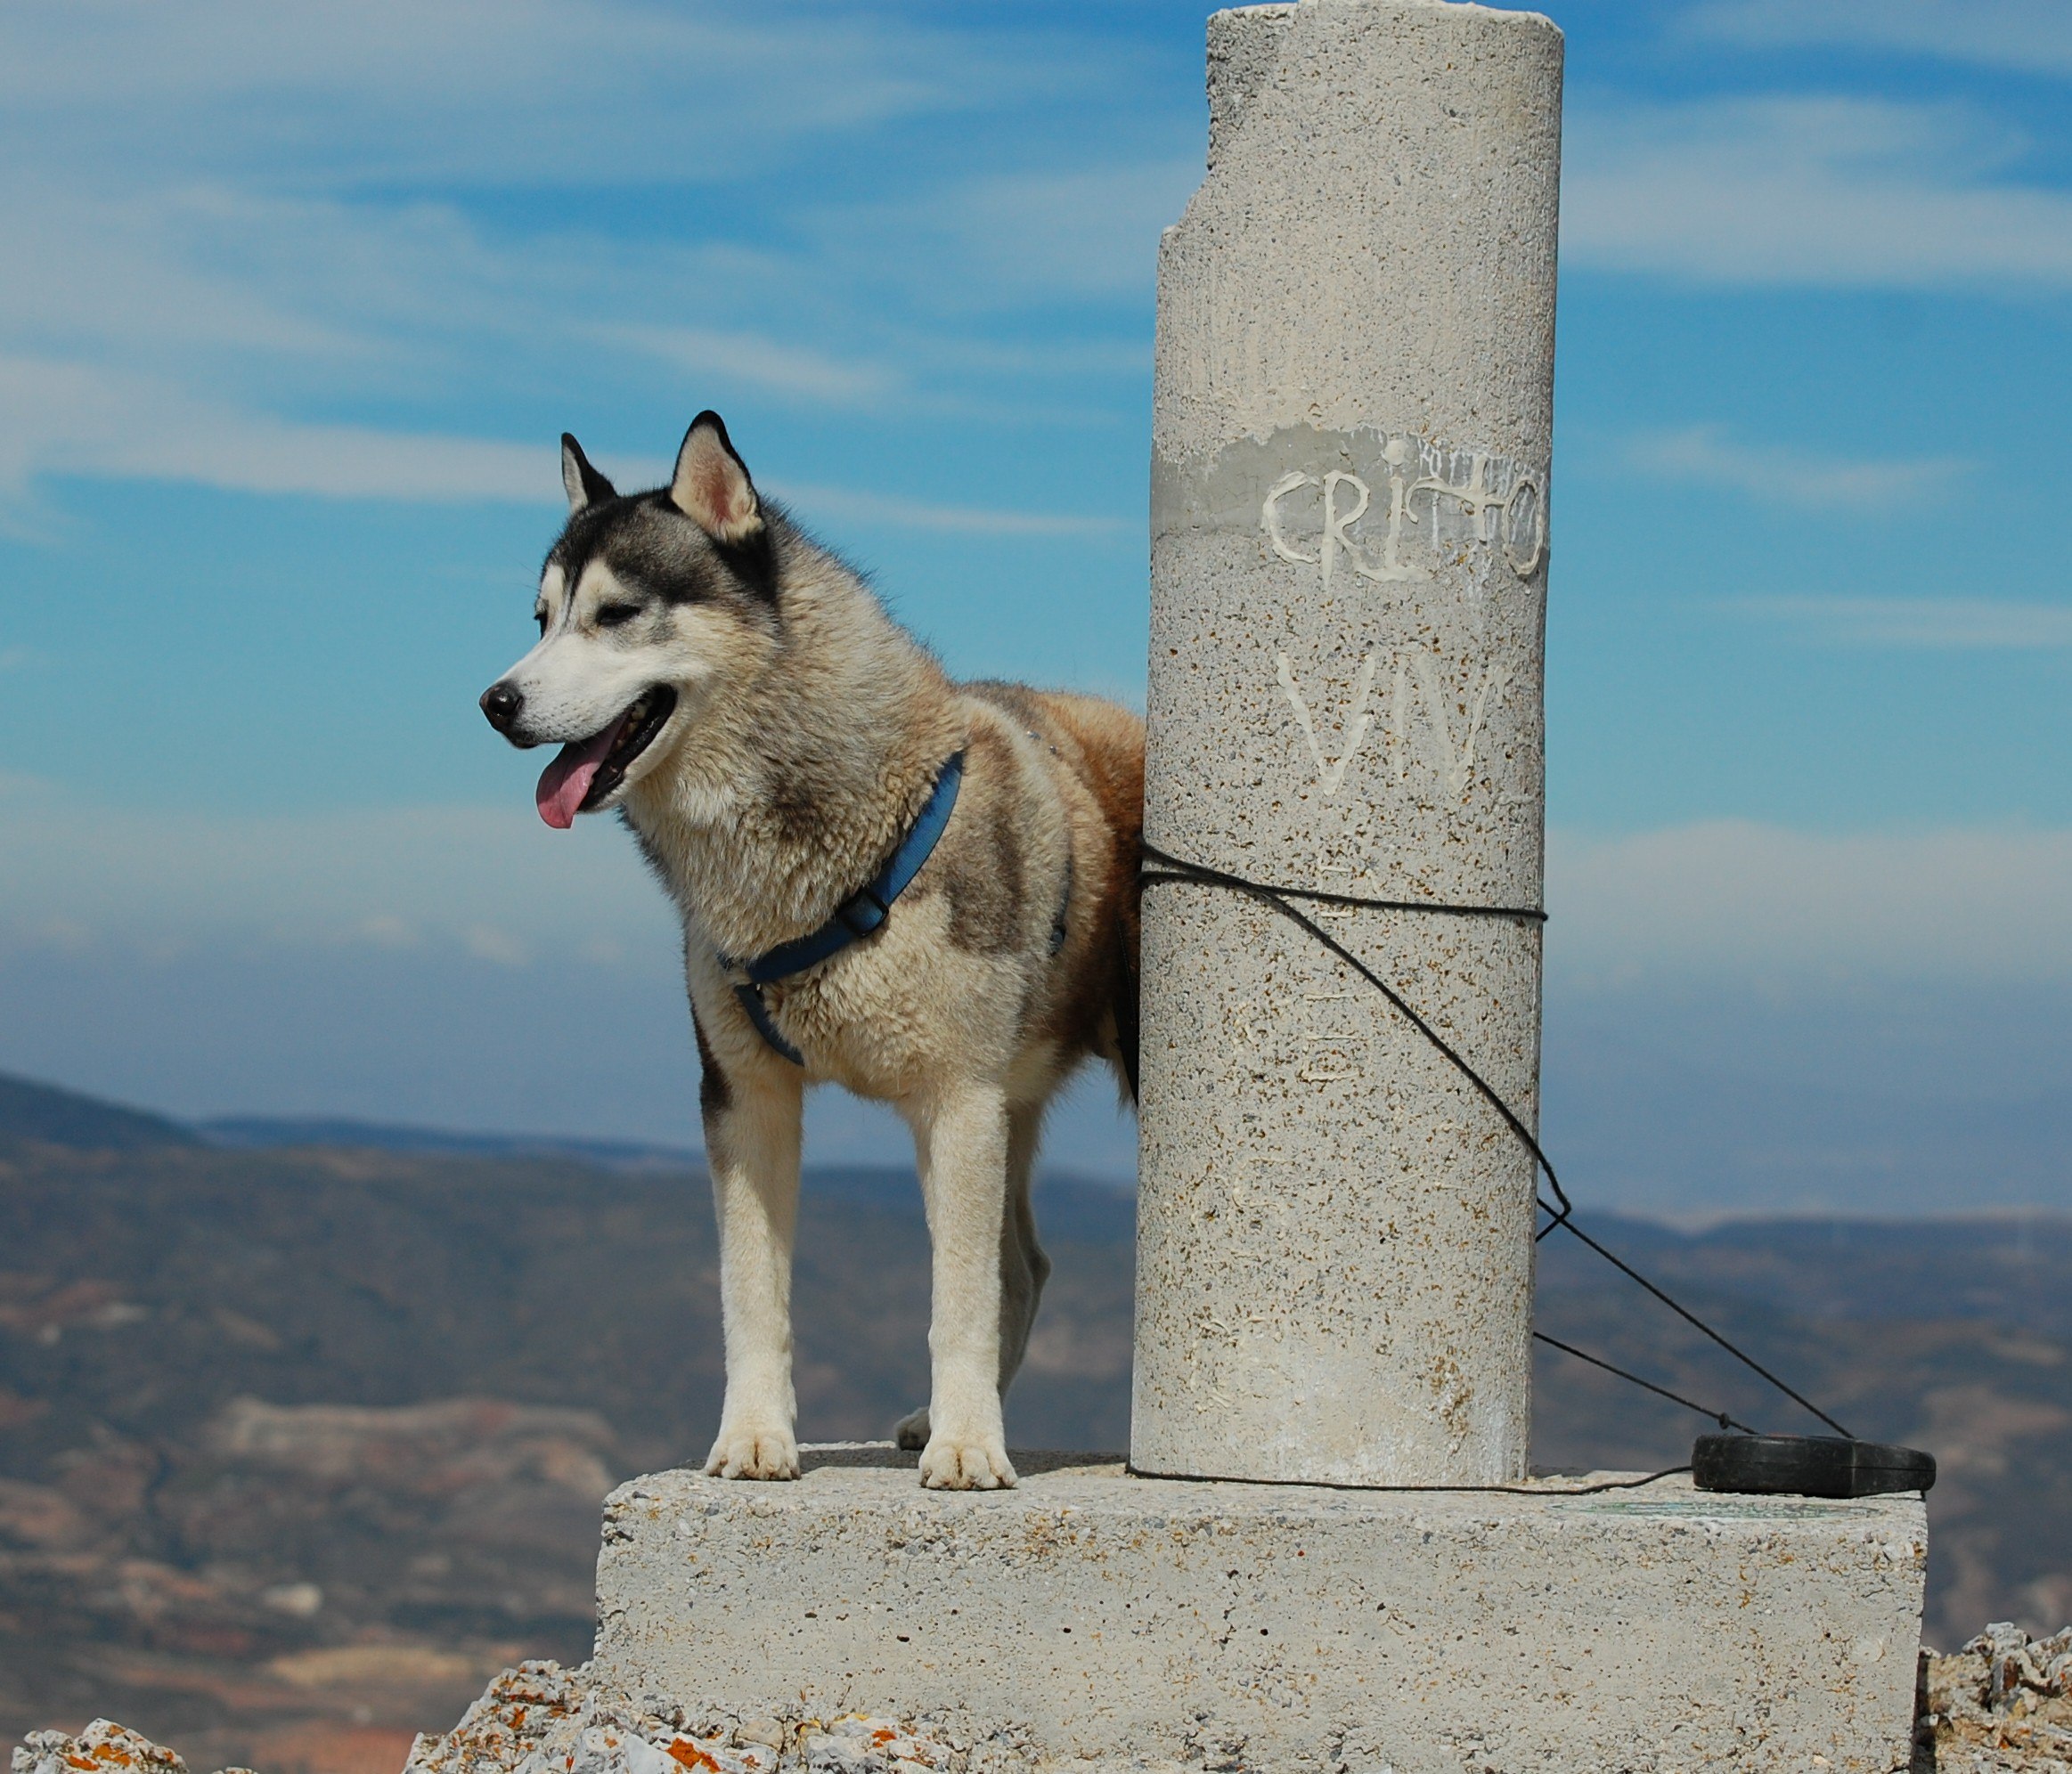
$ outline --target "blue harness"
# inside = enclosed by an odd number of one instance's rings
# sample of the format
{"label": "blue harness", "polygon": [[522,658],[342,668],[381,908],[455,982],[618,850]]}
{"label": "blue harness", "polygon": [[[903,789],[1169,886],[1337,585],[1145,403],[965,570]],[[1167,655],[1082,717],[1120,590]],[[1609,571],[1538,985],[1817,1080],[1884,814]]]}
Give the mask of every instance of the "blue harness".
{"label": "blue harness", "polygon": [[965,755],[961,750],[946,761],[922,810],[878,874],[836,907],[832,916],[817,930],[746,961],[721,960],[727,971],[746,975],[732,987],[738,1000],[765,1043],[782,1058],[804,1067],[804,1057],[775,1026],[761,989],[819,964],[881,927],[898,897],[910,886],[931,855],[949,823],[959,795]]}

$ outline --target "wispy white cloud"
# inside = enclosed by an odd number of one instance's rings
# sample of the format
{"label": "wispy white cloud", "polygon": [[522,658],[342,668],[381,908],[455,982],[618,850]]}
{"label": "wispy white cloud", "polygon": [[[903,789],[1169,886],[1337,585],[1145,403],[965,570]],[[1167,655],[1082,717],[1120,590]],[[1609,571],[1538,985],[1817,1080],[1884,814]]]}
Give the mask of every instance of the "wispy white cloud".
{"label": "wispy white cloud", "polygon": [[1884,288],[2001,287],[2054,290],[2072,288],[2072,191],[2013,175],[2023,145],[1969,106],[1847,98],[1765,97],[1712,99],[1674,104],[1584,102],[1572,112],[1565,151],[1562,233],[1563,264],[1719,283]]}
{"label": "wispy white cloud", "polygon": [[1860,0],[1712,0],[1686,14],[1685,28],[1702,37],[1757,46],[1831,45],[1854,50],[1895,50],[1934,60],[2055,76],[2072,75],[2072,12],[2060,0],[1880,0],[1870,5]]}
{"label": "wispy white cloud", "polygon": [[49,154],[24,151],[0,191],[0,222],[11,244],[9,274],[0,281],[0,337],[45,352],[82,348],[135,355],[199,352],[325,361],[364,357],[380,323],[395,320],[399,283],[422,287],[422,277],[404,268],[438,269],[438,289],[451,291],[459,264],[472,255],[456,224],[426,207],[379,218],[326,200],[273,198],[217,183],[168,180],[156,166],[112,189]]}
{"label": "wispy white cloud", "polygon": [[203,0],[173,10],[142,0],[22,0],[0,11],[0,137],[33,138],[83,164],[131,163],[143,147],[159,164],[198,173],[265,166],[277,180],[345,187],[382,181],[451,180],[494,184],[697,183],[732,175],[794,143],[922,113],[959,111],[1056,83],[1065,69],[1040,53],[1001,53],[973,34],[939,30],[897,13],[607,0],[457,0],[429,7],[401,0],[314,0],[290,12],[249,0]]}
{"label": "wispy white cloud", "polygon": [[1840,509],[1869,512],[1887,509],[1971,473],[1974,465],[1956,458],[1855,459],[1781,445],[1754,445],[1732,439],[1722,427],[1708,425],[1645,435],[1632,441],[1626,454],[1629,468],[1656,478],[1733,489],[1761,501],[1811,509]]}
{"label": "wispy white cloud", "polygon": [[1045,537],[1109,538],[1127,533],[1132,526],[1120,518],[1031,512],[937,503],[806,484],[779,482],[771,489],[794,505],[802,519],[832,518],[869,526],[975,535]]}
{"label": "wispy white cloud", "polygon": [[1192,154],[1171,159],[1056,174],[1028,175],[985,182],[948,197],[942,206],[975,261],[1004,288],[1089,294],[1149,293],[1154,284],[1158,241],[1162,230],[1177,220],[1203,176],[1200,158]]}
{"label": "wispy white cloud", "polygon": [[62,474],[163,481],[252,492],[410,500],[551,500],[558,492],[558,470],[551,448],[287,420],[193,395],[174,383],[61,361],[0,357],[0,500],[21,502],[34,474]]}
{"label": "wispy white cloud", "polygon": [[2025,981],[2072,979],[2072,924],[2062,915],[2072,899],[2072,831],[1986,828],[1839,834],[1799,832],[1752,822],[1721,820],[1610,839],[1556,830],[1548,841],[1549,968],[1612,981],[1671,974],[1724,975],[1745,983],[1761,980],[1807,987],[1835,974],[1894,980],[1937,977]]}
{"label": "wispy white cloud", "polygon": [[[20,522],[35,473],[139,479],[257,493],[403,501],[561,503],[557,446],[282,420],[191,395],[175,386],[115,376],[85,366],[0,358],[0,521]],[[778,478],[767,483],[809,525],[831,519],[880,529],[995,536],[1113,537],[1129,527],[1116,518],[968,507]],[[660,484],[667,474],[663,459],[609,456],[604,463],[626,486]],[[0,651],[0,670],[29,661]]]}
{"label": "wispy white cloud", "polygon": [[[1099,298],[1152,290],[1159,232],[1176,220],[1203,176],[1200,160],[1192,156],[1057,172],[993,175],[891,201],[820,212],[811,224],[824,247],[857,276],[904,286],[929,310],[942,312],[1028,305],[1060,298]],[[885,253],[886,241],[899,242],[899,251]]]}
{"label": "wispy white cloud", "polygon": [[729,384],[762,388],[788,395],[803,395],[828,404],[856,405],[880,400],[901,386],[900,372],[882,364],[844,360],[810,347],[788,344],[753,332],[682,327],[657,328],[628,327],[610,330],[601,336],[684,370]]}
{"label": "wispy white cloud", "polygon": [[[877,209],[885,229],[835,240],[820,217],[767,213],[756,226],[657,223],[655,191],[772,179],[810,144],[868,143],[889,124],[1070,97],[1122,77],[1118,59],[1079,56],[1061,36],[933,27],[895,9],[651,6],[636,0],[467,0],[428,9],[390,0],[319,0],[290,20],[246,0],[202,0],[175,16],[143,0],[27,1],[0,12],[0,232],[12,245],[0,298],[0,487],[19,531],[22,489],[40,474],[167,476],[256,491],[405,500],[532,498],[538,484],[529,448],[469,435],[452,397],[475,389],[493,360],[501,397],[563,384],[581,362],[614,387],[668,364],[692,399],[773,395],[827,411],[968,408],[974,381],[1140,373],[1139,366],[1034,347],[993,354],[983,318],[945,326],[941,314],[1142,284],[1158,223],[1133,168],[976,183],[931,161],[905,167]],[[1076,520],[1026,519],[877,500],[871,516],[915,528],[1074,533]],[[541,223],[476,200],[485,186],[536,192]],[[645,194],[630,217],[618,193]]]}
{"label": "wispy white cloud", "polygon": [[228,953],[422,947],[515,966],[595,954],[583,945],[600,930],[649,952],[667,953],[675,940],[670,915],[623,834],[610,821],[583,821],[572,834],[547,832],[521,793],[509,808],[402,808],[289,815],[178,813],[86,804],[50,785],[18,777],[0,780],[0,810],[10,834],[0,865],[0,950],[44,948],[61,932],[65,948],[120,953],[143,946],[197,945]]}
{"label": "wispy white cloud", "polygon": [[2072,606],[1976,598],[1928,598],[1864,597],[1765,597],[1726,599],[1719,607],[1731,614],[1785,625],[1804,639],[1836,646],[1948,651],[2051,651],[2072,648]]}
{"label": "wispy white cloud", "polygon": [[[468,926],[461,933],[463,944],[468,953],[476,958],[491,962],[504,967],[521,968],[529,964],[534,957],[527,945],[510,932],[487,924],[477,924]],[[594,957],[598,952],[592,944],[578,945],[578,952],[587,959]]]}

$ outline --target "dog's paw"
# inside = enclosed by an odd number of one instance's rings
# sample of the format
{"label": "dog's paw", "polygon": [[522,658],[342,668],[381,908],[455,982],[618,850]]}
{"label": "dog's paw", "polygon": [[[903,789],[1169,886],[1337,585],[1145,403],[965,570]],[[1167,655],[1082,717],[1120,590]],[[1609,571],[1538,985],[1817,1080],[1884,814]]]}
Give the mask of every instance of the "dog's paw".
{"label": "dog's paw", "polygon": [[1017,1477],[1000,1442],[959,1441],[946,1436],[931,1437],[921,1455],[919,1466],[923,1485],[931,1489],[987,1490],[1014,1487]]}
{"label": "dog's paw", "polygon": [[894,1428],[893,1436],[896,1447],[905,1451],[919,1451],[926,1447],[931,1437],[929,1408],[923,1406],[901,1419]]}
{"label": "dog's paw", "polygon": [[788,1430],[767,1428],[722,1429],[704,1466],[706,1474],[731,1479],[793,1480],[801,1476],[795,1436]]}

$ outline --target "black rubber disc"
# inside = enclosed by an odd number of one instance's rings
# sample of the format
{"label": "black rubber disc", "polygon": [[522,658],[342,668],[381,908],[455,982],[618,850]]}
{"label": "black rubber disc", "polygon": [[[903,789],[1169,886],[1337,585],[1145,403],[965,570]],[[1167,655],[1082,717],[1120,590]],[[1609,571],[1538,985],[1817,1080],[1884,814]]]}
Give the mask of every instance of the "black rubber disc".
{"label": "black rubber disc", "polygon": [[1936,1482],[1936,1461],[1930,1453],[1905,1447],[1832,1437],[1717,1434],[1698,1436],[1693,1453],[1693,1481],[1697,1488],[1712,1492],[1846,1498],[1907,1492],[1926,1492]]}

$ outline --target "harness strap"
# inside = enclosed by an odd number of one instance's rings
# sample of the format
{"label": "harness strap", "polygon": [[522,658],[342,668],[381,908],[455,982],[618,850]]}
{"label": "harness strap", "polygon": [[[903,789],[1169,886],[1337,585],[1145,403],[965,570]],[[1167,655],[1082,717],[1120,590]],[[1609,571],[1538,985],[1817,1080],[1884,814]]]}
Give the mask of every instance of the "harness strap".
{"label": "harness strap", "polygon": [[777,1028],[759,986],[750,983],[736,983],[733,989],[735,996],[755,1027],[768,1046],[781,1057],[794,1064],[804,1067],[804,1058]]}
{"label": "harness strap", "polygon": [[795,1047],[777,1029],[760,989],[812,968],[877,930],[885,922],[893,905],[924,867],[947,826],[959,797],[965,756],[961,749],[945,762],[922,810],[877,875],[837,906],[832,916],[817,930],[744,962],[722,961],[722,965],[746,977],[734,985],[735,996],[765,1042],[782,1057],[803,1067],[804,1061]]}

